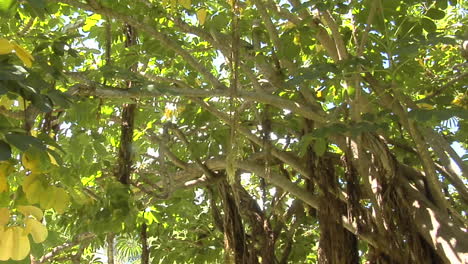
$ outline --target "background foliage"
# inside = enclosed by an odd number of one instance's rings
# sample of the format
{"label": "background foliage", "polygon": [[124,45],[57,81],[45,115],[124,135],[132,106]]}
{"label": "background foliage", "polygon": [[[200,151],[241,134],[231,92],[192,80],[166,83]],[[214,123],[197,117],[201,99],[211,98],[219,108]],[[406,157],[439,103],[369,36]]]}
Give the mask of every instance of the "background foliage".
{"label": "background foliage", "polygon": [[[0,205],[9,215],[0,215],[0,233],[18,227],[27,229],[26,220],[41,221],[47,228],[47,240],[33,243],[34,232],[44,235],[44,229],[21,235],[21,250],[29,239],[31,257],[21,258],[26,252],[0,252],[1,260],[20,258],[19,263],[91,263],[112,262],[105,255],[115,255],[114,263],[138,263],[147,252],[154,263],[327,263],[338,263],[347,256],[329,255],[354,240],[359,259],[347,262],[424,263],[460,263],[467,261],[466,216],[468,193],[466,188],[467,108],[467,30],[466,3],[454,0],[398,1],[364,0],[347,1],[251,0],[246,1],[58,0],[0,1]],[[121,131],[128,121],[123,114],[127,105],[136,105],[130,144],[122,144]],[[119,169],[123,164],[118,151],[129,152],[132,171],[128,185],[119,180]],[[33,206],[45,216],[21,213],[21,206]],[[135,45],[128,45],[128,27],[135,29]],[[434,238],[426,226],[442,226]],[[436,215],[429,224],[422,210]],[[0,247],[11,244],[0,237]],[[39,187],[28,188],[36,180]]]}

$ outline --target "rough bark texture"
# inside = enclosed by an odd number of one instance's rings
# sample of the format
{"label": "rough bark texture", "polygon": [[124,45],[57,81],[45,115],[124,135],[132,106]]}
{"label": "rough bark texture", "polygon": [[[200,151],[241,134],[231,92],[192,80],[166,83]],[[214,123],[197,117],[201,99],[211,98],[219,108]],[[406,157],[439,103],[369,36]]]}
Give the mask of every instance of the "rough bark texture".
{"label": "rough bark texture", "polygon": [[346,205],[335,197],[332,193],[338,191],[338,180],[332,163],[320,157],[316,163],[315,171],[322,194],[321,195],[318,217],[320,226],[320,233],[319,250],[318,254],[320,263],[329,264],[338,264],[342,263],[359,264],[359,259],[357,247],[357,241],[356,237],[342,226],[341,221],[341,216],[346,214],[347,210]]}
{"label": "rough bark texture", "polygon": [[225,259],[227,263],[243,264],[258,263],[253,259],[249,259],[248,249],[247,247],[244,228],[240,214],[233,194],[230,186],[225,182],[221,182],[219,188],[222,199],[223,209],[224,212],[223,225],[225,241],[224,240],[225,252]]}
{"label": "rough bark texture", "polygon": [[[136,104],[132,103],[133,104],[124,104],[122,108],[122,115],[121,132],[119,152],[119,158],[118,162],[119,166],[118,171],[118,175],[119,181],[123,184],[129,184],[132,170],[133,160],[132,162],[133,151],[134,151],[132,146],[133,140],[134,123]],[[125,24],[124,32],[126,37],[125,42],[125,46],[129,47],[137,43],[137,37],[135,28],[130,25]],[[126,87],[128,89],[132,87],[132,82],[127,80]],[[136,71],[136,64],[129,67],[132,71]]]}
{"label": "rough bark texture", "polygon": [[109,233],[106,238],[107,246],[107,264],[114,264],[114,253],[115,255],[114,248],[114,240],[115,236],[113,233]]}
{"label": "rough bark texture", "polygon": [[149,250],[147,240],[147,226],[144,222],[141,227],[141,232],[140,236],[142,248],[141,259],[141,264],[149,264]]}

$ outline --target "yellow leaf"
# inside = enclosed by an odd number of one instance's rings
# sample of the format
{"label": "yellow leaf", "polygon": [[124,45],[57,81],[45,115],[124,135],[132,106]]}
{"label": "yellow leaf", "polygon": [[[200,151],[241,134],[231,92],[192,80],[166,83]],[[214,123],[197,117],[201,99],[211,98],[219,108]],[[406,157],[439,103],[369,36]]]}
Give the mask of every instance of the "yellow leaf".
{"label": "yellow leaf", "polygon": [[7,228],[1,233],[3,233],[0,240],[0,261],[4,261],[8,260],[11,256],[12,250],[13,250],[14,242],[13,232],[12,228]]}
{"label": "yellow leaf", "polygon": [[0,208],[0,226],[4,226],[4,225],[8,224],[10,216],[10,214],[8,208]]}
{"label": "yellow leaf", "polygon": [[167,119],[171,119],[171,118],[173,114],[173,110],[168,108],[165,109],[164,118]]}
{"label": "yellow leaf", "polygon": [[41,209],[35,206],[27,205],[25,206],[18,206],[18,211],[24,215],[25,217],[31,216],[35,217],[37,220],[41,220],[43,216],[43,213]]}
{"label": "yellow leaf", "polygon": [[25,168],[33,172],[43,172],[47,171],[50,167],[50,158],[48,154],[45,150],[41,150],[37,148],[33,147],[31,147],[23,153],[22,158],[22,163]]}
{"label": "yellow leaf", "polygon": [[200,25],[203,25],[205,23],[206,19],[207,13],[206,9],[199,9],[197,12],[197,18]]}
{"label": "yellow leaf", "polygon": [[57,187],[53,186],[46,188],[46,190],[40,193],[39,192],[39,197],[40,207],[45,210],[52,208],[56,202],[55,200],[56,192]]}
{"label": "yellow leaf", "polygon": [[87,32],[101,20],[102,16],[99,14],[94,14],[87,18],[85,24],[82,29]]}
{"label": "yellow leaf", "polygon": [[[10,100],[7,96],[1,96],[0,99],[0,106],[2,106],[8,109],[12,107],[12,105],[14,102],[14,100]],[[1,51],[0,53],[1,55]]]}
{"label": "yellow leaf", "polygon": [[13,43],[14,49],[19,59],[24,63],[26,67],[31,67],[32,65],[32,61],[34,61],[34,59],[32,55],[22,47],[15,43]]}
{"label": "yellow leaf", "polygon": [[184,8],[189,9],[191,8],[191,0],[178,0],[179,2]]}
{"label": "yellow leaf", "polygon": [[51,155],[50,152],[47,152],[48,155],[51,163],[52,165],[59,166],[55,158],[53,158],[55,157]]}
{"label": "yellow leaf", "polygon": [[14,171],[14,168],[11,162],[7,161],[0,161],[0,177],[5,177],[5,178]]}
{"label": "yellow leaf", "polygon": [[420,66],[424,68],[425,67],[424,62],[422,59],[417,59],[418,62]]}
{"label": "yellow leaf", "polygon": [[0,39],[0,55],[11,53],[14,48],[14,47],[7,39],[1,38]]}
{"label": "yellow leaf", "polygon": [[[46,193],[47,190],[43,187],[42,182],[39,180],[37,180],[30,184],[30,185],[26,192],[25,192],[28,202],[32,204],[36,204],[40,202],[41,196],[42,194]],[[49,208],[45,208],[43,209],[47,209]]]}
{"label": "yellow leaf", "polygon": [[320,51],[324,50],[323,46],[319,44],[316,44],[315,46],[316,52],[322,52]]}
{"label": "yellow leaf", "polygon": [[461,107],[465,109],[468,109],[468,95],[466,94],[460,93],[456,95],[456,96],[452,102],[452,104],[453,104],[457,106]]}
{"label": "yellow leaf", "polygon": [[36,220],[31,218],[25,219],[25,223],[26,227],[24,232],[27,236],[27,234],[31,234],[34,242],[39,243],[44,242],[48,235],[48,231],[47,229],[43,224]]}
{"label": "yellow leaf", "polygon": [[32,173],[28,176],[26,176],[22,184],[23,192],[25,193],[29,192],[29,188],[33,182],[34,182],[38,179],[40,174],[36,173]]}
{"label": "yellow leaf", "polygon": [[14,260],[21,260],[25,259],[28,255],[30,251],[30,245],[29,240],[26,234],[24,234],[24,230],[23,228],[18,226],[15,226],[11,228],[13,233],[13,245],[11,255],[11,259]]}
{"label": "yellow leaf", "polygon": [[296,27],[296,24],[293,23],[289,21],[285,23],[284,28],[287,29],[291,29]]}
{"label": "yellow leaf", "polygon": [[7,192],[9,188],[8,184],[7,179],[6,177],[0,176],[0,193]]}
{"label": "yellow leaf", "polygon": [[293,43],[299,46],[301,45],[300,38],[300,34],[295,34],[294,38],[293,39]]}
{"label": "yellow leaf", "polygon": [[56,212],[60,214],[64,213],[68,207],[70,203],[70,198],[67,192],[62,188],[54,187],[56,188],[54,196],[55,200],[54,198],[55,203],[54,203],[53,207]]}
{"label": "yellow leaf", "polygon": [[430,110],[434,109],[434,106],[426,103],[418,103],[417,106],[422,109]]}
{"label": "yellow leaf", "polygon": [[320,98],[322,97],[322,91],[317,91],[317,97]]}

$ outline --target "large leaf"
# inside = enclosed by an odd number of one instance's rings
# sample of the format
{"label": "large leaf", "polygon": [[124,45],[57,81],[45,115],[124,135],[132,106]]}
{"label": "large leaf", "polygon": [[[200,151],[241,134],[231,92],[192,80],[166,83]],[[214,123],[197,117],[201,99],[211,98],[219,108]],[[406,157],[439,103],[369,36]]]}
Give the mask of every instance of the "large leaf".
{"label": "large leaf", "polygon": [[440,20],[438,19],[443,19],[445,16],[445,12],[441,10],[433,8],[431,8],[426,12],[426,16],[427,16],[433,19]]}
{"label": "large leaf", "polygon": [[21,80],[26,78],[26,71],[23,67],[19,66],[9,65],[0,65],[0,80]]}
{"label": "large leaf", "polygon": [[45,148],[42,142],[36,138],[26,134],[18,133],[9,133],[5,135],[5,138],[8,143],[22,151],[25,151],[31,147],[35,147],[41,149]]}
{"label": "large leaf", "polygon": [[4,141],[2,140],[0,140],[0,161],[7,160],[10,158],[11,158],[11,154],[12,154],[10,145]]}

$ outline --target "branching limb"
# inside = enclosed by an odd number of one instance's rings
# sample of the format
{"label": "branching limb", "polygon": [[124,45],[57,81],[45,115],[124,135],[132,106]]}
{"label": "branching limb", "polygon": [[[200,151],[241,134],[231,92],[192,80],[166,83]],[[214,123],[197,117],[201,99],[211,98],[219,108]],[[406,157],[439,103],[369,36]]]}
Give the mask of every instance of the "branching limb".
{"label": "branching limb", "polygon": [[[281,45],[278,32],[275,26],[271,20],[271,16],[269,15],[264,1],[260,0],[255,0],[252,2],[254,2],[259,12],[267,30],[269,36],[277,52],[281,50],[282,49],[282,45]],[[281,66],[289,69],[293,69],[294,65],[289,61],[285,58],[280,58],[280,60]]]}
{"label": "branching limb", "polygon": [[[154,90],[128,90],[106,86],[103,86],[99,84],[92,85],[86,84],[76,84],[68,90],[72,93],[87,96],[96,96],[102,98],[127,98],[132,99],[150,97],[157,97],[165,95],[192,97],[200,98],[219,97],[229,97],[230,95],[228,90],[206,90],[190,88],[179,88],[174,85],[170,86],[158,84],[156,82]],[[316,106],[304,105],[290,100],[284,99],[278,96],[259,91],[252,92],[248,91],[239,91],[237,97],[250,101],[254,101],[272,105],[281,109],[287,109],[308,119],[314,120],[320,123],[326,123],[326,119],[324,116],[324,111]]]}
{"label": "branching limb", "polygon": [[178,167],[183,169],[187,169],[188,164],[180,159],[173,153],[172,153],[166,145],[162,140],[162,139],[157,136],[154,132],[148,130],[147,134],[151,142],[158,144],[159,148],[163,149],[164,154],[172,163]]}
{"label": "branching limb", "polygon": [[338,59],[341,60],[346,60],[348,57],[348,53],[344,42],[338,27],[335,20],[332,16],[329,10],[326,10],[321,13],[324,19],[326,24],[327,24],[331,31],[333,39],[335,43],[337,52],[338,52]]}
{"label": "branching limb", "polygon": [[90,5],[70,0],[53,0],[55,1],[64,3],[88,11],[90,11],[112,17],[144,32],[152,36],[157,40],[161,42],[162,45],[167,47],[175,52],[184,59],[187,63],[198,71],[212,85],[214,89],[227,89],[227,87],[223,84],[204,66],[195,59],[189,52],[184,49],[175,41],[162,32],[156,30],[154,25],[147,24],[148,20],[142,21],[136,19],[129,15],[119,13],[111,9],[102,6]]}
{"label": "branching limb", "polygon": [[46,254],[41,258],[40,259],[38,263],[45,263],[50,261],[57,256],[67,250],[86,241],[94,239],[97,235],[90,233],[84,233],[74,237],[76,238],[69,242],[67,242],[54,248],[48,253]]}
{"label": "branching limb", "polygon": [[[284,162],[288,164],[298,171],[305,177],[310,177],[309,172],[299,159],[291,154],[278,150],[275,146],[271,146],[271,154],[275,157]],[[229,116],[221,112],[211,105],[204,101],[199,99],[194,99],[198,104],[211,113],[217,117],[225,123],[232,126]],[[240,133],[247,138],[257,145],[261,147],[265,144],[262,139],[252,134],[250,130],[244,127],[239,124],[237,128]]]}
{"label": "branching limb", "polygon": [[[337,51],[335,42],[332,38],[317,19],[313,19],[309,24],[313,29],[317,31],[316,36],[317,39],[320,43],[325,49],[330,57],[335,61],[339,61],[340,58]],[[306,20],[311,16],[307,10],[300,8],[301,4],[300,0],[289,0],[293,7],[301,9],[299,12],[299,16],[302,20]]]}

